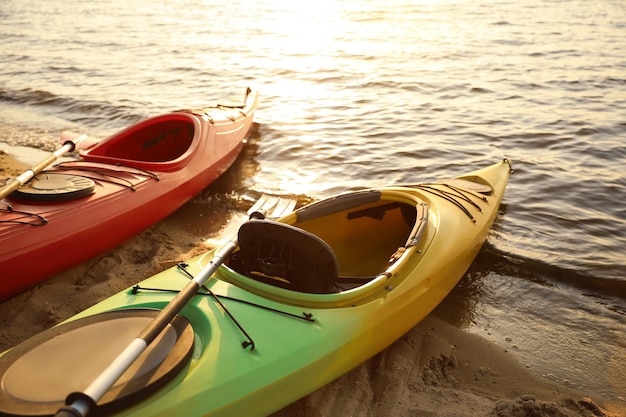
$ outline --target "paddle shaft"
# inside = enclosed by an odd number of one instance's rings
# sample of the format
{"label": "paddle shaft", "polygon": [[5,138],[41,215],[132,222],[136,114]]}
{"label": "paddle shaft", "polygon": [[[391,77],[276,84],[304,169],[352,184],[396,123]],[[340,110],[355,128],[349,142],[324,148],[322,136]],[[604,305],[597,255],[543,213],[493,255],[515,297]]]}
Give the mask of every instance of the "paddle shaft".
{"label": "paddle shaft", "polygon": [[71,393],[65,402],[69,404],[57,412],[56,417],[86,417],[89,411],[105,394],[177,314],[194,296],[225,260],[237,247],[237,239],[233,238],[220,248],[214,255],[212,259],[193,280],[188,283],[183,289],[155,318],[125,349],[90,386],[81,393]]}
{"label": "paddle shaft", "polygon": [[9,181],[0,191],[0,199],[4,198],[22,186],[36,175],[38,174],[49,165],[65,154],[73,151],[80,142],[86,138],[86,135],[82,135],[73,141],[67,140],[62,147],[57,150],[33,167],[30,168],[18,176]]}

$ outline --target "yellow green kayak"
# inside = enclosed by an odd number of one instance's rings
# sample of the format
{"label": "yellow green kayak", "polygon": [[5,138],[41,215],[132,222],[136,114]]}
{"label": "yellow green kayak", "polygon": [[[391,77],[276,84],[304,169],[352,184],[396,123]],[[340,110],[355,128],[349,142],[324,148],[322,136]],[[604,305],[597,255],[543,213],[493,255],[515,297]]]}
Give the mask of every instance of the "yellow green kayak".
{"label": "yellow green kayak", "polygon": [[[9,350],[0,357],[0,415],[38,416],[51,415],[75,416],[87,415],[142,416],[267,416],[336,379],[387,347],[428,315],[454,287],[476,257],[496,217],[511,170],[509,161],[505,160],[462,176],[427,183],[371,189],[348,193],[307,205],[273,220],[258,213],[240,227],[237,240],[153,276]],[[104,384],[94,383],[146,327],[150,327],[163,308],[174,305],[185,287],[208,268],[212,272],[178,309],[174,319],[163,324],[163,329],[139,356],[123,367],[123,375]],[[94,396],[94,385],[106,387]]]}

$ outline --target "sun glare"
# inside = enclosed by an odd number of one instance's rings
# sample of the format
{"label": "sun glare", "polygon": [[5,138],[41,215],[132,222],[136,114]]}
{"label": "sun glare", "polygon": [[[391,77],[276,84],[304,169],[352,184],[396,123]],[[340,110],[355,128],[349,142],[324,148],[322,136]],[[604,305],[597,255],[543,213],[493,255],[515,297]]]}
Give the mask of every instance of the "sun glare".
{"label": "sun glare", "polygon": [[341,18],[340,11],[335,1],[323,0],[316,2],[284,1],[275,6],[272,13],[261,23],[261,28],[274,34],[271,38],[275,43],[271,46],[281,55],[306,55],[317,54],[332,46],[335,39],[341,36]]}

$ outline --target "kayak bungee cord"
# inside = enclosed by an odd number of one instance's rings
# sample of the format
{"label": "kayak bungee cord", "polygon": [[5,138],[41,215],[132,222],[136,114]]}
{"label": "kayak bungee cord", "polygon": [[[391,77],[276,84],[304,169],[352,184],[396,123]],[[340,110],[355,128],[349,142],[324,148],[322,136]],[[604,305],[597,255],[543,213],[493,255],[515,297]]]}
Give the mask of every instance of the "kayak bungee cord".
{"label": "kayak bungee cord", "polygon": [[[475,223],[476,221],[469,211],[462,205],[464,204],[455,199],[460,198],[473,206],[480,212],[482,212],[481,207],[473,201],[472,201],[470,197],[476,198],[483,202],[487,202],[486,197],[465,189],[449,184],[443,183],[443,185],[455,192],[451,192],[434,188],[433,188],[431,184],[420,184],[415,187],[445,199],[455,205],[460,209]],[[503,162],[509,165],[509,173],[513,172],[510,161],[504,157]]]}
{"label": "kayak bungee cord", "polygon": [[[5,208],[0,208],[0,212],[5,213],[22,215],[19,217],[8,219],[0,219],[0,223],[12,223],[28,225],[35,226],[43,226],[48,223],[48,219],[41,215],[35,213],[31,213],[27,212],[14,210],[10,204]],[[21,218],[31,218],[35,217],[31,221],[21,220]]]}
{"label": "kayak bungee cord", "polygon": [[429,185],[422,184],[424,185],[417,185],[416,188],[430,193],[436,196],[438,196],[452,203],[465,213],[469,218],[472,222],[476,223],[476,220],[465,206],[454,197],[459,197],[451,193],[436,189]]}
{"label": "kayak bungee cord", "polygon": [[[124,165],[118,162],[114,165],[90,161],[64,161],[53,166],[56,168],[81,170],[97,172],[103,175],[108,175],[114,178],[118,178],[113,175],[104,173],[105,171],[120,172],[146,176],[150,177],[156,181],[160,181],[159,175],[151,171],[142,168]],[[123,168],[124,170],[115,171],[109,167],[114,166],[118,168]],[[89,163],[92,167],[83,166],[84,163]],[[72,164],[77,164],[81,164],[78,166],[72,166]]]}
{"label": "kayak bungee cord", "polygon": [[[457,193],[461,195],[466,196],[468,195],[479,199],[483,202],[487,202],[488,201],[486,196],[477,194],[450,184],[443,184],[447,187],[453,190]],[[479,210],[481,209],[477,206],[475,207]],[[466,201],[470,201],[468,197]]]}
{"label": "kayak bungee cord", "polygon": [[[244,300],[220,294],[212,293],[217,297],[221,299],[233,301],[276,313],[297,319],[312,323],[316,322],[312,313],[303,312],[302,315],[299,315],[259,304]],[[162,292],[177,293],[181,290],[159,288],[143,287],[136,285],[131,288],[131,292],[134,296],[142,291]],[[204,286],[201,287],[206,291],[198,291],[197,295],[209,296],[209,290]]]}
{"label": "kayak bungee cord", "polygon": [[[200,286],[206,291],[208,295],[212,297],[213,299],[227,315],[230,319],[243,334],[248,340],[243,342],[242,343],[242,347],[245,349],[250,346],[250,351],[254,351],[255,347],[255,342],[241,325],[236,319],[213,292],[204,285]],[[196,279],[193,275],[186,270],[186,264],[180,262],[177,266],[178,270],[182,270],[185,274],[189,276],[192,281]]]}
{"label": "kayak bungee cord", "polygon": [[[135,183],[114,174],[117,173],[123,173],[151,178],[158,182],[160,179],[157,175],[146,170],[129,171],[121,170],[117,171],[109,168],[101,167],[103,168],[78,166],[68,166],[65,164],[58,164],[54,166],[60,171],[63,172],[79,171],[83,177],[93,180],[99,181],[126,187],[132,191],[136,191],[136,186],[147,179],[144,179]],[[84,172],[99,174],[100,176],[83,175]],[[133,167],[127,167],[119,164],[114,167],[134,169]]]}
{"label": "kayak bungee cord", "polygon": [[[473,194],[461,189],[451,186],[448,184],[443,184],[448,188],[452,190],[453,192],[443,190],[439,190],[443,193],[453,198],[457,197],[460,198],[471,205],[475,208],[480,212],[482,212],[481,208],[478,204],[471,200],[468,196],[473,196]],[[479,198],[481,202],[486,202],[487,199],[476,196],[475,197]]]}

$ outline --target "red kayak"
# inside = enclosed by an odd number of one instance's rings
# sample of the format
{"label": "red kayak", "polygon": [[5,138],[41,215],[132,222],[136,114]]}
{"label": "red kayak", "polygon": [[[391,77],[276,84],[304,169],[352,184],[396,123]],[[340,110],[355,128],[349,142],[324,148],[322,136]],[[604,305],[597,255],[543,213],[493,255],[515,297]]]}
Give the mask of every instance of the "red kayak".
{"label": "red kayak", "polygon": [[210,184],[232,165],[239,154],[252,125],[257,105],[257,92],[247,89],[243,103],[213,106],[199,109],[177,111],[142,121],[106,139],[79,150],[80,159],[59,163],[39,173],[0,202],[0,300],[5,299],[58,273],[113,248],[169,215]]}

